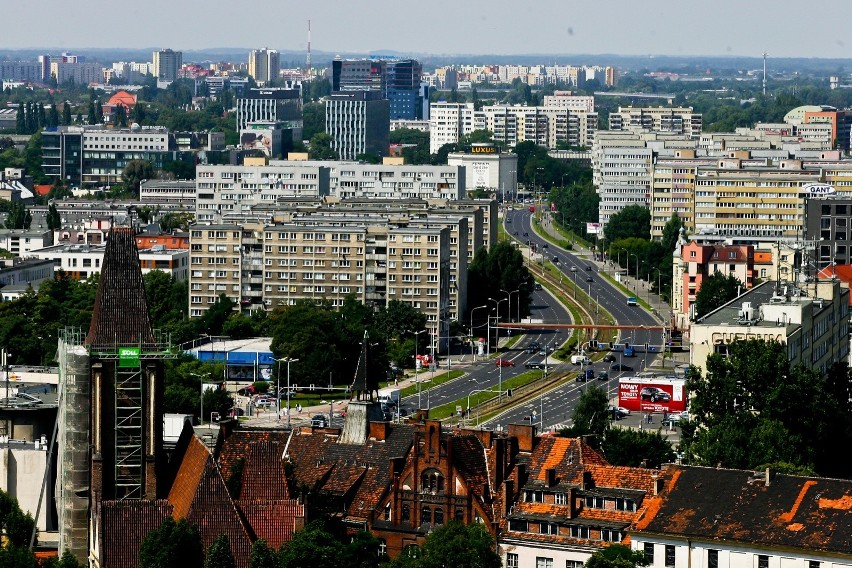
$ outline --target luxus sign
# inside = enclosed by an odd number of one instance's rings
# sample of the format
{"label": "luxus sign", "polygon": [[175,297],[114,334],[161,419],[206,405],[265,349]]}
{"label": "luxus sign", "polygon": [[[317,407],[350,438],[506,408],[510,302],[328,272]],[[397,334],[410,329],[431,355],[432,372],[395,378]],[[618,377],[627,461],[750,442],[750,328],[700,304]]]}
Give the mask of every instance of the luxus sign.
{"label": "luxus sign", "polygon": [[818,197],[836,194],[836,189],[832,185],[823,183],[811,183],[801,187],[802,192],[813,197]]}

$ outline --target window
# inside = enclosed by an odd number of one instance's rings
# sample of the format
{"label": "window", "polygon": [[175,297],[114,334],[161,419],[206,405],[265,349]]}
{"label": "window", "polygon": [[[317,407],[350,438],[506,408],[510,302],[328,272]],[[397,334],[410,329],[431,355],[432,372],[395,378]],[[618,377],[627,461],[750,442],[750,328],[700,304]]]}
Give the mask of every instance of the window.
{"label": "window", "polygon": [[464,516],[464,510],[458,507],[455,511],[455,520],[459,522],[463,522]]}
{"label": "window", "polygon": [[654,562],[654,543],[644,543],[644,549],[645,557],[648,563],[652,565]]}
{"label": "window", "polygon": [[525,496],[524,500],[527,502],[536,502],[540,503],[543,502],[543,492],[539,490],[525,490]]}
{"label": "window", "polygon": [[573,560],[566,560],[566,568],[582,568],[585,564],[581,561]]}
{"label": "window", "polygon": [[675,567],[675,545],[665,545],[665,566],[670,567]]}
{"label": "window", "polygon": [[757,560],[757,568],[768,568],[769,566],[769,557],[766,555],[758,555]]}
{"label": "window", "polygon": [[566,495],[565,493],[555,493],[554,496],[554,503],[557,505],[565,505],[567,504],[567,500]]}
{"label": "window", "polygon": [[536,557],[536,568],[553,568],[553,559],[551,558],[540,557]]}
{"label": "window", "polygon": [[519,568],[519,558],[518,554],[514,553],[507,553],[506,562],[506,568]]}
{"label": "window", "polygon": [[402,521],[405,522],[409,522],[410,520],[410,506],[407,504],[403,504],[402,507]]}
{"label": "window", "polygon": [[528,532],[528,523],[526,520],[518,519],[509,519],[509,530],[517,532]]}
{"label": "window", "polygon": [[421,524],[432,524],[432,509],[428,506],[423,506],[421,512]]}
{"label": "window", "polygon": [[437,508],[436,508],[434,512],[434,523],[436,526],[445,524],[444,523],[444,513],[443,509]]}
{"label": "window", "polygon": [[712,549],[708,549],[708,568],[718,568],[718,550]]}
{"label": "window", "polygon": [[810,560],[808,564],[808,568],[820,568],[820,562],[818,561]]}

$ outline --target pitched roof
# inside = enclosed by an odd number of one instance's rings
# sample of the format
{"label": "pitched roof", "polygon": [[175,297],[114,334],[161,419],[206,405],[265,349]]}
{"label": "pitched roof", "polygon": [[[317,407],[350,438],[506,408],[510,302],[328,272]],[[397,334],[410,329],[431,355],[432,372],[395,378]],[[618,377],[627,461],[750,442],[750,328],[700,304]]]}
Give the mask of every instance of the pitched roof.
{"label": "pitched roof", "polygon": [[248,501],[240,500],[237,505],[251,529],[255,538],[264,539],[270,547],[277,550],[285,543],[290,541],[296,529],[302,526],[305,516],[305,506],[293,500],[266,501],[260,500]]}
{"label": "pitched roof", "polygon": [[121,90],[112,95],[108,101],[107,101],[106,105],[115,105],[120,104],[126,107],[131,108],[137,104],[137,95]]}
{"label": "pitched roof", "polygon": [[99,511],[100,551],[100,566],[107,567],[137,568],[141,543],[150,531],[159,527],[166,518],[172,515],[173,507],[167,500],[124,500],[120,501],[101,501],[98,507]]}
{"label": "pitched roof", "polygon": [[167,499],[172,503],[174,510],[173,516],[177,519],[185,518],[188,514],[193,500],[196,494],[204,472],[204,467],[210,457],[210,453],[201,441],[194,434],[189,441]]}
{"label": "pitched roof", "polygon": [[664,488],[660,495],[646,499],[634,528],[635,532],[667,533],[686,537],[736,541],[765,546],[781,546],[850,554],[852,548],[852,481],[821,478],[810,478],[778,474],[770,478],[769,486],[765,486],[765,476],[748,471],[707,468],[690,466],[668,466],[664,472]]}

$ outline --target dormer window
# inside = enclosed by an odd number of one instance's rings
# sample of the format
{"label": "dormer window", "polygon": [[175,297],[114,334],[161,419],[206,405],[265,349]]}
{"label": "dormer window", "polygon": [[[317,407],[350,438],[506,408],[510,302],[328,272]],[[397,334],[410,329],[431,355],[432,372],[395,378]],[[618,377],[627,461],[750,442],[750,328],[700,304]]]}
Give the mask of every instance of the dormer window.
{"label": "dormer window", "polygon": [[554,496],[554,504],[559,505],[566,505],[567,503],[567,497],[565,493],[555,493]]}
{"label": "dormer window", "polygon": [[539,490],[525,490],[524,494],[524,498],[525,502],[534,502],[539,503],[543,502],[543,491]]}
{"label": "dormer window", "polygon": [[421,479],[421,490],[425,492],[429,492],[433,494],[438,493],[442,493],[444,490],[444,477],[437,469],[430,469],[423,472]]}

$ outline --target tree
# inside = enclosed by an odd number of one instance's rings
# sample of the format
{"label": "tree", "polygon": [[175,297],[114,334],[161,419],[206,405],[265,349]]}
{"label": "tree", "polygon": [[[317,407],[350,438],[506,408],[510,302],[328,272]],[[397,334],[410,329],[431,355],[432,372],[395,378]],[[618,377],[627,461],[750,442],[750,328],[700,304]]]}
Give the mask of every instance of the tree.
{"label": "tree", "polygon": [[51,104],[46,120],[46,126],[50,128],[56,128],[59,124],[60,118],[56,104]]}
{"label": "tree", "polygon": [[507,321],[520,312],[521,317],[529,313],[530,298],[534,285],[534,279],[525,265],[520,251],[507,241],[500,241],[489,250],[483,247],[478,250],[468,268],[468,304],[471,308],[483,305],[493,305],[488,298],[500,299],[507,298],[508,293],[519,289],[518,298],[512,298],[512,303],[516,302],[514,310],[510,309],[509,302],[501,302],[499,315]]}
{"label": "tree", "polygon": [[83,564],[66,548],[58,559],[51,559],[52,561],[44,566],[44,568],[85,568]]}
{"label": "tree", "polygon": [[604,229],[606,240],[610,243],[620,240],[633,237],[646,240],[650,240],[650,211],[646,206],[640,205],[630,205],[615,214],[611,216]]}
{"label": "tree", "polygon": [[601,438],[609,426],[608,399],[606,391],[595,385],[590,385],[580,396],[572,415],[573,427],[573,435],[578,436],[593,434]]}
{"label": "tree", "polygon": [[302,137],[306,140],[311,140],[317,134],[325,134],[325,102],[306,102],[303,106],[302,110],[303,118],[303,126]]}
{"label": "tree", "polygon": [[665,463],[671,463],[675,457],[675,453],[670,442],[663,437],[660,432],[634,430],[626,428],[618,428],[610,427],[605,431],[601,448],[609,463],[618,466],[638,467],[644,463],[645,467],[658,468]]}
{"label": "tree", "polygon": [[279,553],[279,567],[284,568],[300,568],[306,566],[320,567],[325,566],[345,566],[343,550],[343,546],[326,527],[322,519],[310,523],[300,530],[295,532],[290,542],[284,544]]}
{"label": "tree", "polygon": [[72,122],[72,117],[71,106],[69,101],[65,101],[63,104],[62,118],[61,123],[64,125],[70,125]]}
{"label": "tree", "polygon": [[170,515],[162,523],[159,527],[149,532],[141,543],[139,557],[139,568],[202,568],[204,555],[203,547],[197,527],[189,524],[185,518],[176,522]]}
{"label": "tree", "polygon": [[216,538],[209,548],[208,548],[204,564],[204,568],[235,568],[235,560],[233,556],[228,537],[225,533]]}
{"label": "tree", "polygon": [[125,166],[121,176],[123,181],[131,186],[134,193],[138,196],[141,182],[154,177],[154,168],[150,161],[146,160],[132,160]]}
{"label": "tree", "polygon": [[649,565],[648,559],[642,551],[634,551],[630,547],[620,544],[613,544],[595,552],[586,562],[585,568],[634,568]]}
{"label": "tree", "polygon": [[92,125],[97,124],[97,116],[95,108],[95,103],[94,99],[89,100],[87,120],[88,118],[88,124]]}
{"label": "tree", "polygon": [[118,104],[115,109],[115,114],[113,118],[113,124],[120,127],[127,127],[127,113],[126,108],[123,104]]}
{"label": "tree", "polygon": [[259,539],[252,543],[249,564],[249,568],[278,568],[278,559],[275,551],[268,546],[267,542],[263,539]]}
{"label": "tree", "polygon": [[324,132],[320,132],[313,135],[310,140],[310,151],[312,159],[321,160],[335,160],[339,159],[338,152],[332,148],[333,138]]}
{"label": "tree", "polygon": [[22,202],[13,202],[10,206],[8,216],[5,222],[6,229],[22,229],[26,228],[26,218],[28,212]]}
{"label": "tree", "polygon": [[694,305],[696,320],[734,299],[745,290],[745,286],[737,277],[732,274],[726,275],[720,272],[717,272],[703,280],[697,293]]}
{"label": "tree", "polygon": [[145,105],[140,102],[142,101],[137,101],[137,103],[133,108],[132,115],[133,121],[140,125],[144,124],[147,114],[146,115]]}
{"label": "tree", "polygon": [[394,568],[438,568],[450,566],[462,566],[472,568],[500,568],[502,564],[501,557],[496,553],[494,537],[480,523],[466,525],[456,521],[451,521],[429,533],[422,545],[402,554],[390,564]]}
{"label": "tree", "polygon": [[26,114],[27,110],[25,104],[18,104],[16,116],[16,134],[22,135],[27,133],[27,121]]}

